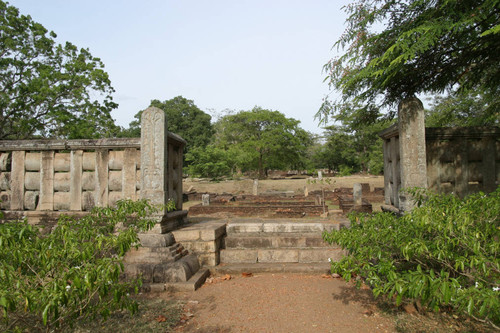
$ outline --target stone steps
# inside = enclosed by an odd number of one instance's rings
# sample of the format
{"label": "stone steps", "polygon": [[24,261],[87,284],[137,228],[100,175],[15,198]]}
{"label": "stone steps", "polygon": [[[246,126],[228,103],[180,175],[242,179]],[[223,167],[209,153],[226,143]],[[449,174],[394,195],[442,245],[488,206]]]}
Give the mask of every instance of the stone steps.
{"label": "stone steps", "polygon": [[317,232],[315,233],[233,233],[228,235],[225,240],[225,247],[235,249],[241,248],[242,249],[265,248],[291,248],[295,247],[304,248],[308,248],[329,247],[330,245],[323,240],[321,233]]}
{"label": "stone steps", "polygon": [[169,233],[165,234],[140,234],[141,247],[136,249],[132,249],[124,256],[124,276],[127,278],[134,278],[141,277],[143,284],[142,291],[160,291],[169,289],[184,290],[194,290],[200,286],[205,280],[209,273],[208,269],[201,269],[200,263],[196,254],[190,254],[180,243],[176,243],[173,234]]}
{"label": "stone steps", "polygon": [[221,251],[220,261],[225,264],[246,263],[315,263],[328,262],[330,258],[333,261],[338,261],[343,257],[344,253],[340,248],[281,248],[277,249],[261,248],[256,249],[225,249]]}
{"label": "stone steps", "polygon": [[259,267],[276,266],[276,272],[285,269],[282,265],[286,264],[297,270],[306,270],[312,265],[316,265],[323,270],[328,270],[329,260],[338,261],[344,256],[344,252],[337,246],[333,246],[322,240],[322,233],[326,231],[337,230],[345,225],[337,223],[318,221],[291,220],[287,221],[271,220],[254,220],[247,219],[230,221],[226,228],[227,236],[224,242],[225,247],[220,253],[220,259],[222,266],[227,265],[234,267],[245,264],[246,269],[250,269],[247,265],[255,265]]}
{"label": "stone steps", "polygon": [[243,263],[233,264],[223,264],[210,268],[211,272],[216,275],[219,274],[233,274],[250,273],[254,274],[261,273],[293,273],[312,274],[310,273],[326,274],[330,273],[330,265],[327,261],[322,263],[257,263],[247,264]]}

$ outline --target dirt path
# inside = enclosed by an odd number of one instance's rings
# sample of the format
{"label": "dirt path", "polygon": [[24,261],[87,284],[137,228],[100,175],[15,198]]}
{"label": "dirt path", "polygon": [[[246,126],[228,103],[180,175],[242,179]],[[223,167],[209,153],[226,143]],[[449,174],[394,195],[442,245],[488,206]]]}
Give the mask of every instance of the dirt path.
{"label": "dirt path", "polygon": [[177,328],[177,332],[347,332],[395,332],[394,321],[391,317],[380,313],[375,304],[369,290],[358,290],[354,286],[339,279],[329,278],[319,275],[277,274],[265,273],[248,277],[234,276],[227,280],[216,278],[213,283],[206,284],[196,292],[186,293],[179,295],[186,303],[185,311],[189,320]]}

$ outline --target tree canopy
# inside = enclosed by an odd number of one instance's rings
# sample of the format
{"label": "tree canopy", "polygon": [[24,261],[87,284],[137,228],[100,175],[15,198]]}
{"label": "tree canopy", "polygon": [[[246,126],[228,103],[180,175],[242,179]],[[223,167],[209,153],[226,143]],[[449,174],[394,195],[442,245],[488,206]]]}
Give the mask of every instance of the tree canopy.
{"label": "tree canopy", "polygon": [[495,0],[358,0],[344,8],[348,15],[346,32],[333,45],[345,51],[340,57],[333,59],[324,66],[330,86],[341,93],[340,98],[332,102],[326,100],[317,115],[323,121],[327,121],[329,116],[334,115],[348,105],[353,105],[364,110],[366,114],[377,113],[379,108],[394,107],[400,100],[418,93],[431,93],[449,91],[470,91],[479,89],[486,94],[497,98],[500,88],[500,0]]}
{"label": "tree canopy", "polygon": [[216,135],[215,144],[220,148],[231,151],[236,165],[242,169],[259,170],[259,177],[264,177],[267,170],[288,168],[299,169],[303,167],[308,145],[312,145],[310,134],[298,126],[300,122],[292,118],[288,118],[278,111],[273,111],[256,107],[249,111],[240,111],[239,113],[227,115],[221,118],[216,125]]}
{"label": "tree canopy", "polygon": [[18,9],[1,0],[0,2],[0,139],[24,139],[33,137],[90,138],[113,135],[117,129],[109,112],[118,106],[113,101],[111,94],[115,91],[112,87],[107,73],[103,70],[104,66],[100,59],[92,56],[88,49],[80,49],[68,42],[63,45],[55,43],[56,34],[47,30],[40,23],[34,22],[30,16],[21,15]]}
{"label": "tree canopy", "polygon": [[[187,141],[186,151],[193,147],[205,147],[210,141],[214,133],[213,127],[211,123],[211,116],[198,108],[192,100],[188,100],[180,95],[169,100],[161,101],[156,99],[151,101],[150,106],[158,107],[165,112],[167,119],[167,126],[169,131],[179,135]],[[141,137],[140,119],[143,111],[139,111],[134,117],[136,119],[129,124],[129,129],[124,130],[124,136],[135,137]]]}

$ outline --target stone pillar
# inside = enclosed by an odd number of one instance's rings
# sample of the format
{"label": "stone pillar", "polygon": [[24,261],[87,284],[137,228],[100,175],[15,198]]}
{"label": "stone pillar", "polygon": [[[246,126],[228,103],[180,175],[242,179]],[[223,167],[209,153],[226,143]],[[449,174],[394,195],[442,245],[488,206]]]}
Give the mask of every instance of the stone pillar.
{"label": "stone pillar", "polygon": [[[416,187],[427,188],[426,144],[425,141],[425,127],[424,110],[422,102],[418,98],[414,97],[405,99],[399,104],[398,111],[399,148],[400,154],[400,165],[401,187],[403,190],[407,188]],[[407,197],[407,193],[399,192],[399,209],[403,211],[409,211],[414,207],[414,203],[411,199]]]}
{"label": "stone pillar", "polygon": [[202,206],[209,206],[210,200],[210,195],[208,194],[202,194]]}
{"label": "stone pillar", "polygon": [[355,207],[357,206],[361,206],[362,204],[362,185],[358,183],[354,183],[356,184],[353,184],[353,202]]}
{"label": "stone pillar", "polygon": [[320,171],[322,170],[318,171],[318,180],[322,180],[322,171]]}
{"label": "stone pillar", "polygon": [[258,179],[254,179],[253,184],[253,195],[257,196],[259,194],[258,187]]}
{"label": "stone pillar", "polygon": [[[166,205],[168,200],[167,193],[167,180],[166,176],[167,164],[167,139],[168,135],[166,118],[163,110],[154,107],[150,107],[142,112],[141,127],[141,197],[148,200],[155,205]],[[166,208],[158,212],[157,220],[160,222],[167,213]]]}

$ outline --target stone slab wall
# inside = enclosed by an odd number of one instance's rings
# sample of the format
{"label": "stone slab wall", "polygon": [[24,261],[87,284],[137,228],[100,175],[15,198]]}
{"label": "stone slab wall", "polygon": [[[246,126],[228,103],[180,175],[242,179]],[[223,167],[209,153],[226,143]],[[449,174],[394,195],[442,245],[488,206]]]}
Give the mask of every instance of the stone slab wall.
{"label": "stone slab wall", "polygon": [[[500,185],[500,129],[496,127],[470,127],[466,128],[425,128],[426,166],[426,173],[427,187],[439,193],[454,193],[461,197],[480,191],[488,193],[493,191]],[[379,134],[384,141],[384,171],[385,203],[401,210],[399,190],[403,187],[401,180],[405,171],[401,167],[400,151],[405,149],[400,145],[400,133],[397,123]],[[414,163],[411,158],[407,163]],[[416,183],[412,186],[421,186]]]}
{"label": "stone slab wall", "polygon": [[[94,140],[24,140],[0,141],[0,209],[11,211],[87,211],[96,206],[113,206],[119,199],[130,199],[135,200],[143,197],[142,172],[141,164],[144,152],[154,152],[157,147],[149,141],[142,143],[140,138],[114,138]],[[175,200],[177,209],[182,209],[182,157],[185,141],[180,137],[165,130],[167,122],[163,121],[159,126],[164,130],[166,155],[152,155],[152,161],[159,166],[155,172],[164,178],[166,185],[161,189],[163,198]],[[143,113],[157,112],[149,109]]]}

